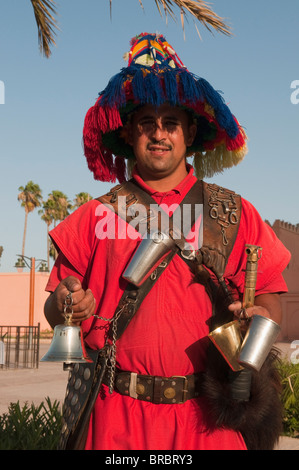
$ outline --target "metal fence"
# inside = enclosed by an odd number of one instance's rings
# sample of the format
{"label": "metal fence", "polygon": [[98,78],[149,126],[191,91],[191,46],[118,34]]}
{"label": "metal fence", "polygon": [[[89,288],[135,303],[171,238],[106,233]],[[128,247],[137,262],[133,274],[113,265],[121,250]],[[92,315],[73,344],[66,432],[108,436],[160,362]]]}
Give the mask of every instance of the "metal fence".
{"label": "metal fence", "polygon": [[38,326],[0,326],[0,369],[17,368],[38,368],[39,362],[39,351],[40,329],[40,325],[38,322]]}

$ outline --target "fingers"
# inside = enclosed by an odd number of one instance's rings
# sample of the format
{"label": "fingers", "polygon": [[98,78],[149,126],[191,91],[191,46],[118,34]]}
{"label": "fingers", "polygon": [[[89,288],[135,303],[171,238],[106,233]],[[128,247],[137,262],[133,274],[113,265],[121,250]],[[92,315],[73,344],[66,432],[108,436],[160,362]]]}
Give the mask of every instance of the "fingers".
{"label": "fingers", "polygon": [[[75,276],[70,276],[61,281],[55,292],[56,296],[56,301],[58,310],[62,313],[64,312],[65,303],[66,297],[71,291],[72,295],[72,319],[73,323],[80,323],[90,317],[95,312],[96,301],[92,292],[90,289],[84,290],[82,287],[81,283]],[[68,313],[70,310],[68,308]]]}
{"label": "fingers", "polygon": [[74,276],[69,276],[61,281],[60,286],[64,287],[69,291],[73,293],[78,291],[82,289],[82,287],[81,283],[78,278],[77,278]]}
{"label": "fingers", "polygon": [[249,318],[253,316],[254,315],[259,315],[264,316],[268,318],[270,318],[270,314],[268,310],[264,307],[256,305],[245,309],[245,313],[240,301],[236,301],[228,306],[228,309],[232,312],[233,312],[235,316],[239,318],[243,316],[243,318],[249,317]]}
{"label": "fingers", "polygon": [[73,322],[81,322],[87,319],[92,316],[95,310],[96,301],[92,292],[89,288],[85,292],[82,288],[78,293],[77,297],[74,293],[73,296]]}

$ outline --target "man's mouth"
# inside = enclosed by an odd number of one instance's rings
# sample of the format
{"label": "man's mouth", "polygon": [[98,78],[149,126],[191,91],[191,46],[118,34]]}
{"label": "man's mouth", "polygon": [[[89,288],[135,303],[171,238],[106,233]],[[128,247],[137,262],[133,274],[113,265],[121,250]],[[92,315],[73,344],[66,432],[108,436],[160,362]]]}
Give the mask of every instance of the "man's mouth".
{"label": "man's mouth", "polygon": [[149,144],[147,148],[152,152],[161,153],[171,150],[171,146],[169,145],[165,145]]}

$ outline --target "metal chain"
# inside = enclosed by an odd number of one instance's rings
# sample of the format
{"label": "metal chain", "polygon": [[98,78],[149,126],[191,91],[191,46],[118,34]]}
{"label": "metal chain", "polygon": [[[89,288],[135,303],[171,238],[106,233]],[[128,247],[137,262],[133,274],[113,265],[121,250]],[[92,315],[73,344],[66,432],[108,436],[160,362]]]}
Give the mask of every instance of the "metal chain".
{"label": "metal chain", "polygon": [[72,321],[73,311],[73,303],[72,292],[69,292],[66,296],[64,304],[64,308],[63,315],[65,319],[65,324],[67,325],[71,325]]}
{"label": "metal chain", "polygon": [[[127,306],[126,304],[111,318],[107,318],[96,315],[93,315],[95,318],[112,323],[112,343],[108,351],[109,356],[107,363],[107,368],[109,372],[109,393],[112,394],[114,387],[115,378],[116,364],[116,351],[117,321],[123,311]],[[109,343],[107,338],[106,345]]]}

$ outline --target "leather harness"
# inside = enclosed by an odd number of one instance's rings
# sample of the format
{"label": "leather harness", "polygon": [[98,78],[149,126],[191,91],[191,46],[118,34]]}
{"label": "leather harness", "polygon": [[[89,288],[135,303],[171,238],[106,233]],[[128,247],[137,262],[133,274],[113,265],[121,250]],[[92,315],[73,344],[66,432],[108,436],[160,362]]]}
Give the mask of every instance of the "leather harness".
{"label": "leather harness", "polygon": [[[223,277],[226,265],[237,235],[241,211],[241,198],[233,192],[213,184],[197,181],[185,197],[180,206],[184,204],[203,204],[203,244],[193,255],[192,263],[204,269],[207,268],[214,273],[220,285],[228,295],[227,287]],[[102,383],[111,384],[111,378],[107,372],[107,366],[111,352],[111,344],[106,346],[99,351],[87,351],[94,362],[85,364],[75,364],[70,374],[63,411],[63,427],[59,447],[61,449],[80,449],[84,447],[89,418]],[[167,377],[139,375],[133,372],[121,371],[116,370],[113,382],[115,388],[119,393],[154,403],[183,403],[188,399],[198,397],[201,393],[201,373],[183,377],[179,376]],[[186,246],[184,238],[182,234],[176,238],[176,246],[139,288],[129,283],[122,296],[113,317],[117,322],[111,322],[108,334],[109,342],[115,345],[115,341],[121,336],[138,310],[143,300],[175,255],[179,255],[190,265],[190,253],[183,253]],[[140,203],[146,207],[148,216],[142,230],[149,230],[149,222],[152,216],[152,205],[156,203],[133,179],[111,189],[107,194],[97,199],[102,204],[112,206],[115,212],[129,224],[133,219],[128,208],[133,204]],[[169,226],[177,232],[179,229],[173,225],[173,217],[171,217]],[[120,196],[124,197],[125,205],[118,204]],[[191,227],[196,221],[192,220]]]}
{"label": "leather harness", "polygon": [[[204,223],[203,244],[193,256],[191,263],[204,264],[213,271],[222,287],[227,290],[223,276],[228,259],[236,237],[240,218],[239,214],[241,209],[240,198],[234,192],[226,190],[215,185],[210,185],[197,180],[180,205],[189,204],[194,208],[194,204],[203,204]],[[200,374],[195,374],[181,378],[137,375],[133,372],[115,371],[115,389],[121,394],[154,403],[182,403],[201,394],[201,385]],[[121,299],[114,316],[122,309],[122,313],[117,322],[116,340],[122,334],[137,311],[141,303],[172,259],[177,254],[190,265],[190,257],[185,249],[184,237],[182,233],[177,238],[177,247],[167,257],[161,265],[157,267],[154,274],[149,277],[141,288],[129,284]],[[146,207],[148,217],[143,229],[139,226],[139,230],[143,236],[145,230],[150,231],[150,221],[153,216],[153,209],[155,202],[152,197],[142,190],[133,179],[126,183],[115,187],[107,194],[97,199],[103,204],[112,206],[114,211],[129,224],[133,219],[128,208],[133,204],[139,203]],[[110,382],[109,374],[105,374],[103,381],[107,386]],[[119,197],[125,198],[126,205],[118,205]],[[178,233],[181,228],[173,227],[173,215],[169,225]],[[192,210],[191,227],[195,222],[195,210]],[[112,339],[112,326],[109,333]]]}
{"label": "leather harness", "polygon": [[[180,205],[187,204],[203,204],[203,244],[196,252],[196,263],[205,266],[213,272],[221,284],[225,288],[223,276],[228,259],[234,245],[239,225],[241,210],[241,198],[233,192],[220,187],[214,184],[210,184],[197,180]],[[169,254],[165,262],[158,267],[155,276],[150,276],[139,289],[130,283],[122,296],[114,315],[115,317],[119,310],[123,309],[122,314],[118,320],[117,331],[117,339],[119,338],[140,306],[141,302],[158,279],[175,254],[181,254],[185,245],[182,233],[181,238],[177,238],[178,245],[176,250]],[[146,206],[149,222],[152,215],[152,205],[156,203],[133,179],[111,189],[107,194],[96,199],[100,202],[113,207],[115,213],[129,224],[133,219],[128,208],[133,204],[138,203]],[[126,207],[119,205],[117,199],[121,196],[126,198]],[[188,256],[182,258],[188,262]],[[196,222],[192,220],[191,226]],[[145,228],[149,230],[148,223]],[[124,309],[126,303],[129,307]],[[196,211],[192,211],[193,217]],[[173,215],[170,219],[170,225]]]}

